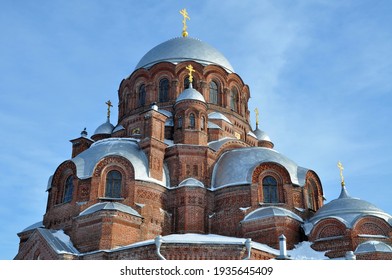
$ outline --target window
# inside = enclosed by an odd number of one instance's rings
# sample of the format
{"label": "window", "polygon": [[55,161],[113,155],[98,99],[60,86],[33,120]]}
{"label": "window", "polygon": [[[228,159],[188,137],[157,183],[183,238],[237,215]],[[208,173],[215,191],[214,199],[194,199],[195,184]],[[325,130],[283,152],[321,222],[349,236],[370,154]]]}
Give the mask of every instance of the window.
{"label": "window", "polygon": [[308,208],[312,210],[316,210],[315,196],[317,188],[315,183],[311,178],[310,183],[308,186],[308,195],[307,199],[308,204]]}
{"label": "window", "polygon": [[178,118],[178,123],[177,128],[180,129],[181,129],[183,125],[183,121],[181,116],[179,117]]}
{"label": "window", "polygon": [[263,191],[264,203],[278,203],[278,195],[277,182],[275,178],[271,176],[266,176],[263,180]]}
{"label": "window", "polygon": [[64,193],[62,202],[65,203],[70,202],[72,199],[74,185],[73,187],[73,177],[72,175],[68,177],[65,183]]}
{"label": "window", "polygon": [[195,116],[192,112],[189,116],[189,128],[194,129],[195,127]]}
{"label": "window", "polygon": [[122,176],[120,172],[113,170],[114,171],[110,171],[107,175],[106,182],[105,196],[107,197],[116,198],[120,198],[121,196],[121,188]]}
{"label": "window", "polygon": [[201,121],[201,130],[205,130],[205,118],[206,117],[202,116]]}
{"label": "window", "polygon": [[212,81],[211,81],[209,85],[209,97],[210,103],[218,104],[218,86],[216,82]]}
{"label": "window", "polygon": [[159,88],[159,102],[164,102],[168,101],[169,95],[169,80],[165,78],[161,80],[160,79]]}
{"label": "window", "polygon": [[146,88],[144,84],[142,84],[139,89],[138,104],[139,106],[143,106],[145,105],[146,97]]}
{"label": "window", "polygon": [[236,112],[238,111],[238,107],[237,109],[238,103],[238,92],[236,88],[234,86],[231,90],[230,101],[230,106],[231,110],[235,111]]}
{"label": "window", "polygon": [[[189,77],[185,77],[184,82],[184,89],[188,89],[190,85]],[[192,82],[192,86],[194,89],[194,82]]]}

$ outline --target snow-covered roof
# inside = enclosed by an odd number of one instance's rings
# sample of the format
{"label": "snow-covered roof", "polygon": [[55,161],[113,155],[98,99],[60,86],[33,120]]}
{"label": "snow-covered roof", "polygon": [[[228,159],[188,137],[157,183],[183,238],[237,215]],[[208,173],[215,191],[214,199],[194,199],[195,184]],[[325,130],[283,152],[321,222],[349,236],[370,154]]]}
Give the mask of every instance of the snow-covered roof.
{"label": "snow-covered roof", "polygon": [[224,120],[225,121],[230,124],[232,124],[232,122],[223,114],[219,112],[213,112],[209,114],[208,115],[208,119]]}
{"label": "snow-covered roof", "polygon": [[37,222],[29,226],[22,230],[22,232],[25,232],[33,229],[40,228],[44,228],[43,221],[38,221],[40,222]]}
{"label": "snow-covered roof", "polygon": [[117,202],[101,202],[93,205],[89,207],[80,213],[79,216],[82,216],[91,214],[102,210],[113,211],[118,211],[130,214],[139,217],[141,217],[139,213],[131,207]]}
{"label": "snow-covered roof", "polygon": [[57,254],[71,254],[76,255],[80,254],[78,250],[74,247],[71,241],[69,236],[65,234],[63,230],[57,230],[38,228],[38,231]]}
{"label": "snow-covered roof", "polygon": [[190,84],[190,87],[186,89],[177,97],[176,102],[177,103],[187,100],[196,100],[205,103],[205,99],[201,93],[196,90],[192,87],[192,84]]}
{"label": "snow-covered roof", "polygon": [[209,142],[208,145],[212,150],[217,151],[226,143],[232,141],[238,141],[238,139],[233,137],[224,137],[224,138],[214,141]]}
{"label": "snow-covered roof", "polygon": [[276,163],[284,167],[288,171],[292,183],[296,185],[303,186],[305,185],[306,174],[308,169],[300,167],[294,162],[278,152],[272,149],[261,147],[251,147],[247,148],[240,148],[227,151],[221,156],[215,165],[212,176],[212,188],[217,188],[235,185],[246,184],[251,184],[252,180],[252,174],[255,168],[260,164],[269,162]]}
{"label": "snow-covered roof", "polygon": [[312,243],[308,241],[304,241],[299,243],[294,246],[294,249],[290,250],[287,251],[287,253],[290,257],[291,259],[296,260],[328,260],[329,258],[325,256],[325,252],[321,251],[317,251],[311,248]]}
{"label": "snow-covered roof", "polygon": [[102,159],[108,156],[119,156],[125,158],[133,165],[135,174],[135,179],[156,183],[165,186],[168,184],[167,176],[168,176],[167,172],[163,172],[163,180],[161,181],[154,179],[149,176],[149,166],[147,156],[140,148],[136,139],[128,138],[108,138],[96,142],[91,145],[90,148],[84,151],[75,157],[71,159],[76,164],[78,178],[83,179],[90,178],[98,162]]}

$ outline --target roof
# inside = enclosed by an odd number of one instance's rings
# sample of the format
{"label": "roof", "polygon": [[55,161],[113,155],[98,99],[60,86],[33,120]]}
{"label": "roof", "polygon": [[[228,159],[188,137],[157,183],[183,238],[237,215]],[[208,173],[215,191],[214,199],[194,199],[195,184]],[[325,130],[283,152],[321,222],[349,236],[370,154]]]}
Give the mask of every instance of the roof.
{"label": "roof", "polygon": [[162,43],[154,47],[143,56],[137,65],[135,69],[144,68],[149,68],[158,63],[163,62],[168,62],[176,64],[185,61],[194,61],[204,65],[216,65],[220,66],[230,73],[235,71],[229,62],[218,50],[206,43],[194,38],[188,37],[177,37]]}
{"label": "roof", "polygon": [[139,217],[141,217],[139,213],[131,207],[117,202],[101,202],[93,205],[89,207],[80,213],[79,216],[82,216],[91,214],[102,210],[113,211],[118,211],[130,214]]}
{"label": "roof", "polygon": [[180,187],[200,187],[204,188],[204,184],[198,180],[194,178],[188,178],[184,180],[177,186]]}
{"label": "roof", "polygon": [[267,206],[269,207],[265,207],[259,208],[246,215],[243,220],[244,221],[249,221],[258,219],[262,219],[272,217],[289,217],[294,219],[300,222],[303,222],[303,219],[293,212],[284,208],[273,206]]}
{"label": "roof", "polygon": [[294,162],[278,152],[272,149],[261,147],[251,147],[247,148],[239,148],[224,152],[215,165],[212,176],[212,188],[217,188],[235,185],[246,184],[252,184],[252,174],[255,168],[260,164],[269,162],[278,164],[284,167],[288,171],[292,183],[296,185],[303,186],[305,185],[306,174],[308,169],[300,167]]}
{"label": "roof", "polygon": [[365,253],[380,252],[385,252],[392,253],[392,247],[387,244],[383,242],[379,241],[370,240],[362,243],[358,245],[354,253],[357,254]]}
{"label": "roof", "polygon": [[378,217],[383,219],[391,225],[392,225],[392,216],[388,214],[374,205],[364,200],[356,198],[351,197],[348,193],[345,187],[343,187],[339,197],[322,206],[310,220],[308,221],[314,225],[321,220],[327,218],[335,218],[339,220],[344,223],[347,227],[351,228],[354,224],[358,218],[369,215]]}
{"label": "roof", "polygon": [[269,136],[268,137],[267,133],[257,128],[257,129],[253,131],[255,135],[258,140],[267,141],[271,142],[271,140]]}
{"label": "roof", "polygon": [[102,134],[111,134],[113,132],[114,128],[114,127],[110,122],[109,118],[107,118],[107,121],[99,126],[95,131],[93,135]]}
{"label": "roof", "polygon": [[204,103],[206,102],[202,94],[196,90],[192,87],[192,84],[190,84],[190,87],[186,89],[177,97],[176,102],[177,103],[186,100],[196,100]]}
{"label": "roof", "polygon": [[58,254],[75,254],[75,255],[79,254],[79,252],[73,245],[68,235],[65,234],[63,230],[57,230],[38,228],[38,231],[43,237],[54,251]]}
{"label": "roof", "polygon": [[213,112],[209,114],[208,115],[208,119],[209,119],[213,120],[211,119],[223,120],[230,124],[232,124],[232,122],[223,114],[219,112]]}
{"label": "roof", "polygon": [[128,138],[108,138],[96,142],[91,145],[90,148],[84,151],[75,157],[71,159],[76,165],[78,179],[84,179],[92,177],[93,172],[98,162],[108,156],[119,156],[124,158],[132,164],[134,168],[135,180],[141,180],[156,183],[167,187],[168,177],[164,169],[162,182],[149,176],[149,166],[147,156],[140,148],[136,139]]}

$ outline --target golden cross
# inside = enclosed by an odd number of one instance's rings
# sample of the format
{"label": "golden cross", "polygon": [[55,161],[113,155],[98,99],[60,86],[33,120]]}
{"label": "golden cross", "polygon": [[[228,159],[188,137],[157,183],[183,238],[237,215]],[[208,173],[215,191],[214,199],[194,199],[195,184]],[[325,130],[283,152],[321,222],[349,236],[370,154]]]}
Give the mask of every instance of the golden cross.
{"label": "golden cross", "polygon": [[195,72],[195,71],[192,65],[190,63],[187,67],[186,65],[186,68],[189,72],[189,81],[191,85],[193,81],[193,72]]}
{"label": "golden cross", "polygon": [[188,32],[186,31],[187,29],[186,21],[187,19],[190,20],[190,18],[185,8],[184,9],[180,11],[180,13],[183,17],[183,22],[182,20],[183,25],[183,29],[182,34],[183,37],[187,37],[188,36]]}
{"label": "golden cross", "polygon": [[342,187],[346,186],[345,185],[343,174],[344,167],[343,166],[341,162],[339,161],[337,165],[340,170],[341,182]]}
{"label": "golden cross", "polygon": [[258,108],[254,108],[256,109],[254,110],[256,115],[256,129],[258,127],[259,123],[259,112]]}
{"label": "golden cross", "polygon": [[110,100],[108,100],[105,104],[109,105],[108,106],[107,115],[108,118],[110,118],[110,107],[114,107],[113,106]]}

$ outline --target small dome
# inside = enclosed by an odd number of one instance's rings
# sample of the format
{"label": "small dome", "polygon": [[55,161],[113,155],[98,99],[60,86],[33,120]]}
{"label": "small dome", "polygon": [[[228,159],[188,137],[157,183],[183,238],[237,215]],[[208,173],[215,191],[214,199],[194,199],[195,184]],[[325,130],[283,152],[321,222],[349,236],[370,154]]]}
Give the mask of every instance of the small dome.
{"label": "small dome", "polygon": [[204,103],[206,102],[202,94],[193,88],[191,84],[190,83],[190,87],[186,89],[177,97],[176,102],[177,103],[178,103],[185,100],[195,100],[200,101]]}
{"label": "small dome", "polygon": [[348,193],[345,187],[343,187],[340,196],[321,207],[316,213],[309,221],[313,224],[315,224],[322,219],[327,218],[337,218],[347,223],[347,225],[352,226],[353,224],[359,217],[367,215],[374,216],[384,219],[388,223],[392,224],[392,216],[388,214],[374,205],[364,200],[356,198],[351,197]]}
{"label": "small dome", "polygon": [[257,129],[253,131],[253,132],[258,140],[261,141],[267,141],[271,142],[271,141],[270,137],[266,134],[267,133],[263,131],[257,128]]}
{"label": "small dome", "polygon": [[267,207],[259,208],[255,210],[247,215],[245,217],[243,221],[247,221],[266,218],[279,216],[284,217],[289,217],[301,222],[303,222],[302,218],[297,215],[291,211],[280,207],[272,206]]}
{"label": "small dome", "polygon": [[392,247],[388,245],[383,242],[379,241],[375,241],[371,240],[372,241],[367,241],[360,244],[358,246],[355,251],[355,254],[364,253],[383,252],[385,252],[392,253]]}
{"label": "small dome", "polygon": [[136,69],[143,68],[149,68],[158,63],[163,62],[168,62],[176,64],[185,61],[194,61],[204,65],[218,65],[222,67],[230,73],[235,71],[227,59],[217,50],[208,44],[196,39],[188,37],[178,37],[162,43],[158,45],[145,54],[136,66]]}
{"label": "small dome", "polygon": [[94,135],[101,134],[112,134],[114,127],[110,122],[109,117],[106,122],[102,124],[95,130]]}

